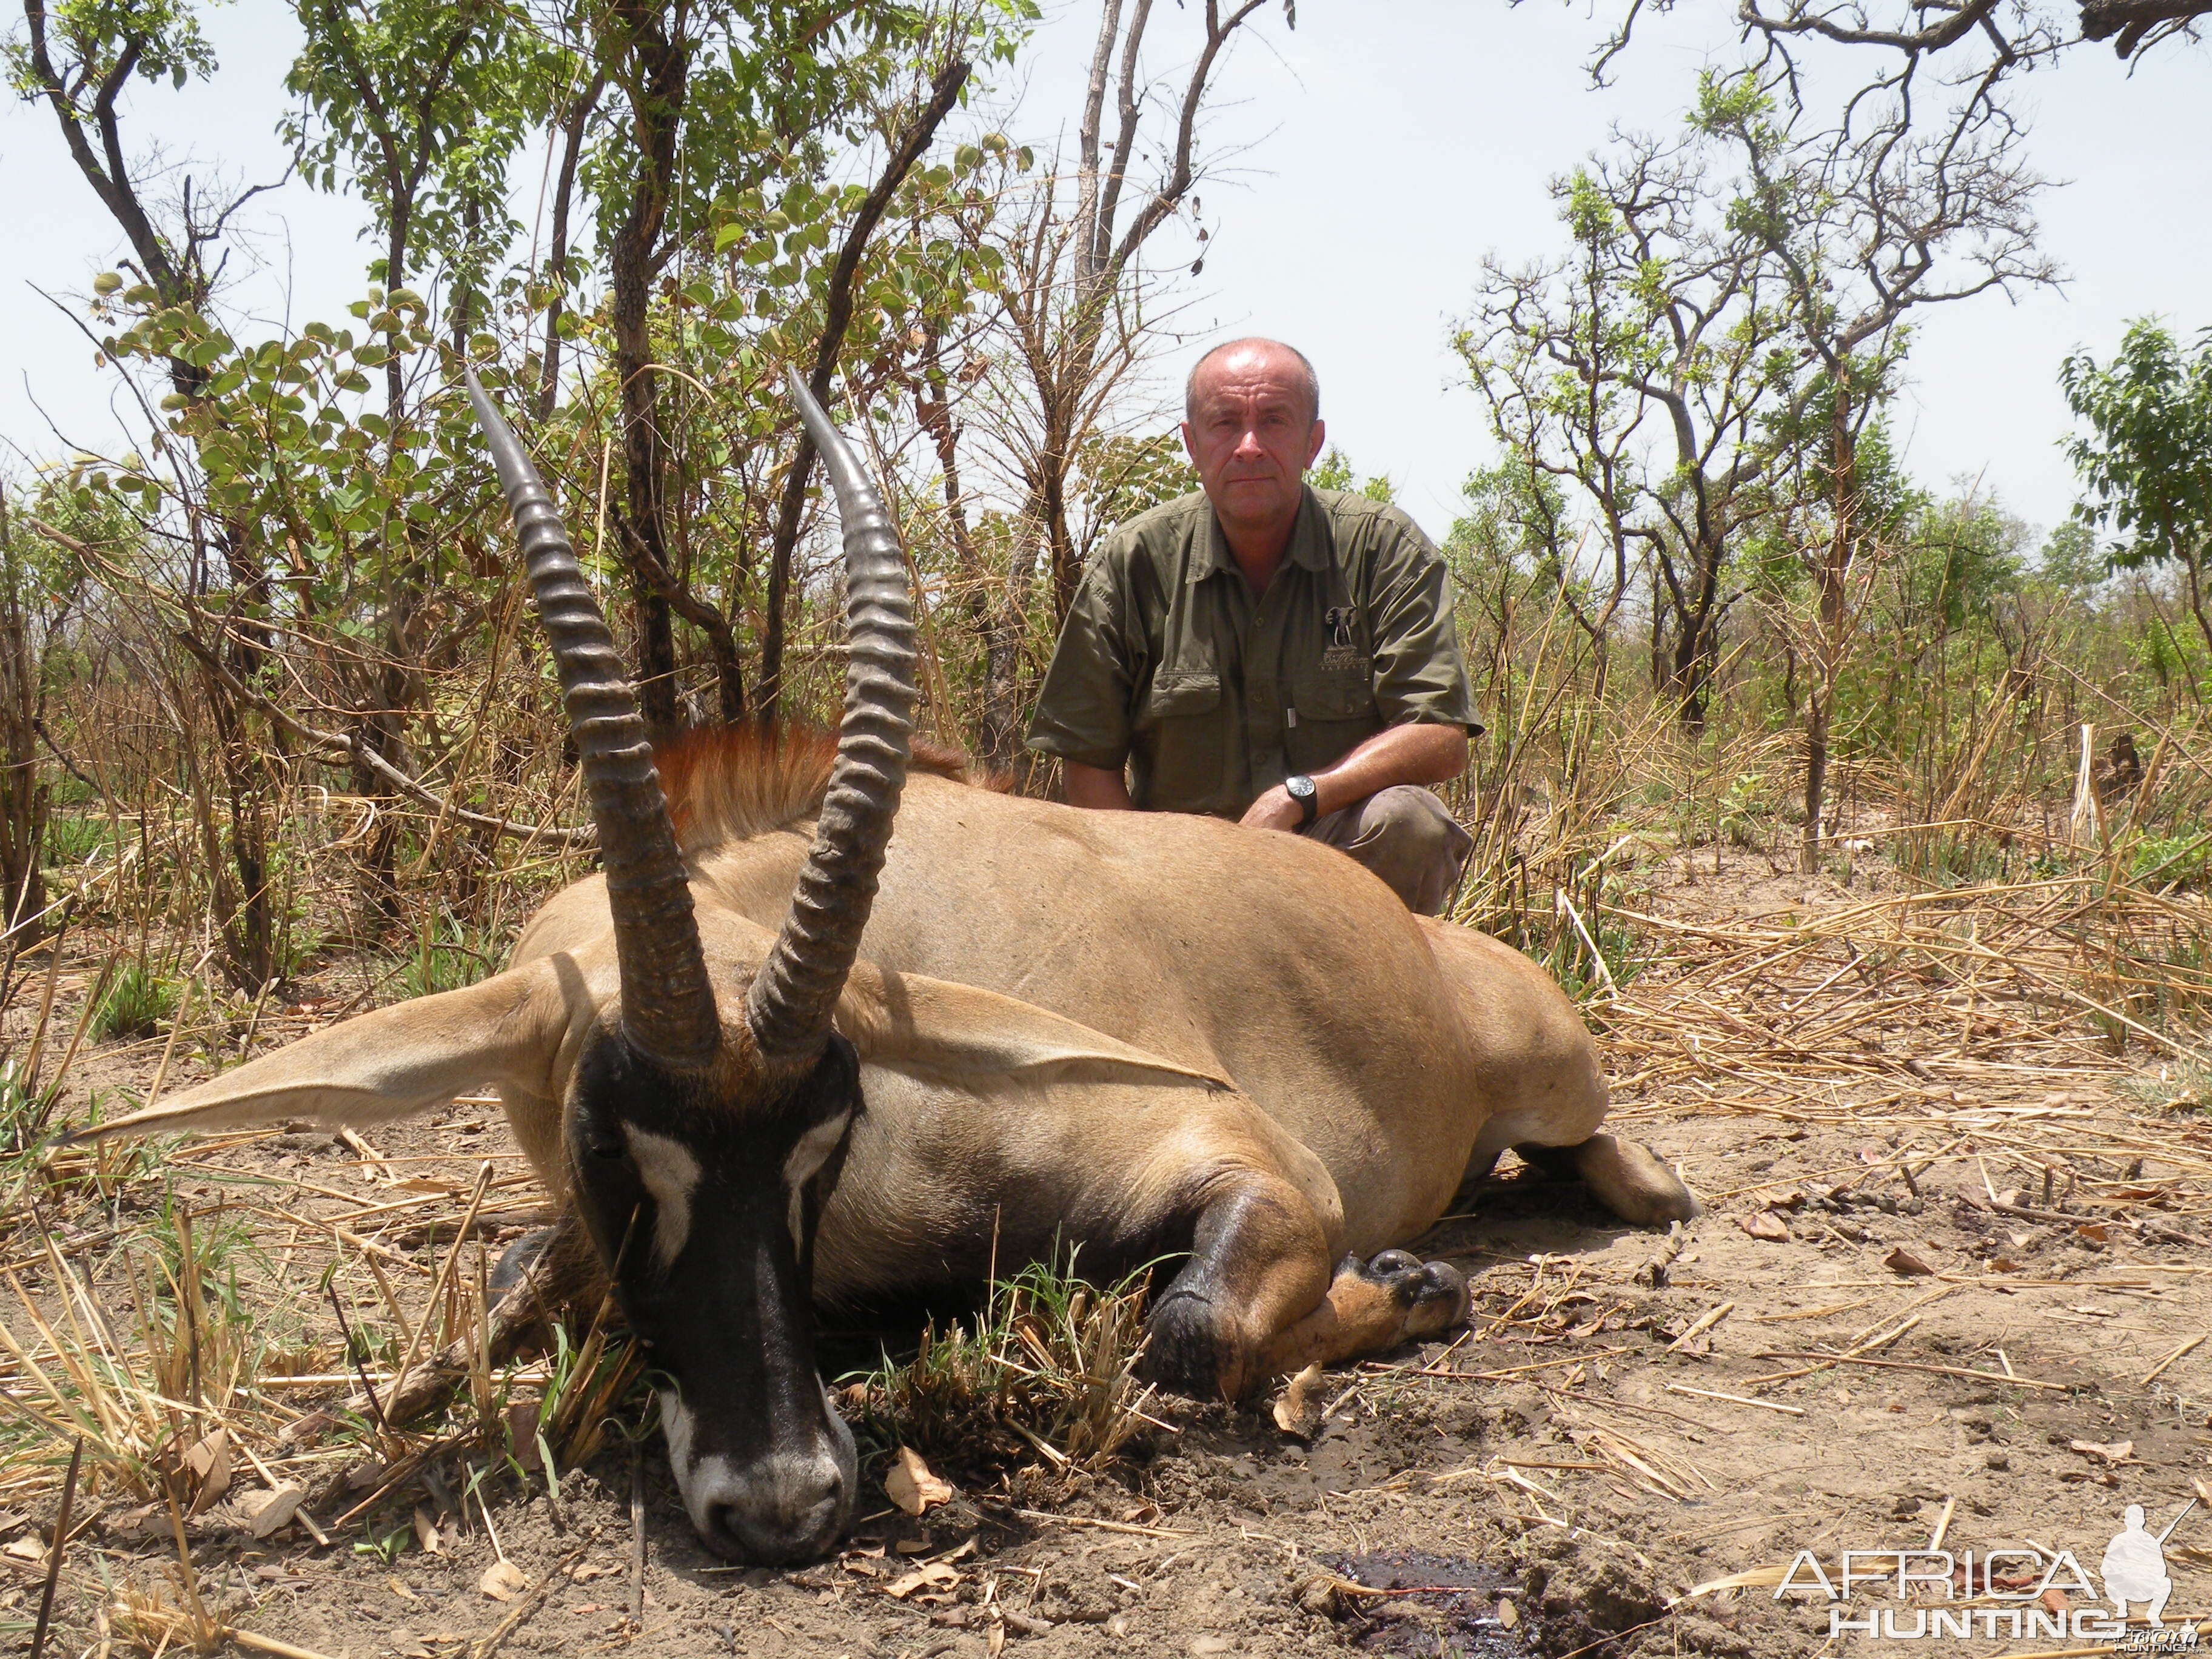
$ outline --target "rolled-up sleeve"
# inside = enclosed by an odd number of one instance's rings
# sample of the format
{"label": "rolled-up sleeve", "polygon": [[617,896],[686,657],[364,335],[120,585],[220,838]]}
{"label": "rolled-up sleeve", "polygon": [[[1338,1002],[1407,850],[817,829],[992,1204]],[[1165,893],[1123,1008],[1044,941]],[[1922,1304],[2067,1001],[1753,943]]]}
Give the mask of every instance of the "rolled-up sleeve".
{"label": "rolled-up sleeve", "polygon": [[1472,736],[1485,729],[1476,718],[1471,682],[1455,631],[1455,591],[1442,558],[1409,520],[1401,520],[1377,550],[1373,600],[1373,689],[1382,718],[1388,725],[1429,723],[1461,726]]}
{"label": "rolled-up sleeve", "polygon": [[1142,670],[1140,643],[1133,645],[1123,559],[1113,556],[1124,550],[1109,544],[1093,562],[1079,586],[1056,645],[1026,740],[1030,750],[1099,769],[1116,770],[1123,766],[1130,750],[1133,690]]}

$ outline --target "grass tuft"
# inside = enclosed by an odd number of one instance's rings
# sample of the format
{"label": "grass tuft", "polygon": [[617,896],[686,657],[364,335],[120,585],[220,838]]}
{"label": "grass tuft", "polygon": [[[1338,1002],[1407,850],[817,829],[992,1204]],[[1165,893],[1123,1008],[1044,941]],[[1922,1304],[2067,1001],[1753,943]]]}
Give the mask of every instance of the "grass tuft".
{"label": "grass tuft", "polygon": [[1037,1263],[992,1284],[984,1310],[973,1325],[926,1326],[916,1354],[903,1364],[890,1361],[848,1382],[858,1427],[885,1449],[903,1444],[970,1481],[1044,1462],[1058,1473],[1095,1474],[1136,1452],[1151,1431],[1166,1426],[1145,1413],[1152,1389],[1136,1376],[1143,1345],[1142,1317],[1148,1267],[1103,1288],[1078,1277],[1072,1257],[1066,1267]]}
{"label": "grass tuft", "polygon": [[179,982],[154,971],[143,960],[132,960],[114,975],[100,1000],[92,1019],[92,1036],[97,1040],[150,1036],[176,1012],[179,999]]}

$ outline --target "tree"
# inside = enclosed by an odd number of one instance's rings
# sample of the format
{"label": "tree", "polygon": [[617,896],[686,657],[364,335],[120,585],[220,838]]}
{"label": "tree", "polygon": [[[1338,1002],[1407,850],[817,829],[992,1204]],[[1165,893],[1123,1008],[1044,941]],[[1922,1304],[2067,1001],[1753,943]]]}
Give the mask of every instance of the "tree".
{"label": "tree", "polygon": [[2043,580],[2069,594],[2089,596],[2106,580],[2111,571],[2096,544],[2095,532],[2078,517],[2066,519],[2048,532],[2039,556],[2037,568]]}
{"label": "tree", "polygon": [[[1933,5],[1923,0],[1741,0],[1737,15],[1745,36],[1795,71],[1795,55],[1808,43],[1876,51],[1909,63],[1941,64],[1961,80],[1977,80],[1993,68],[2002,72],[2044,62],[2083,42],[2110,42],[2116,55],[2127,61],[2169,40],[2197,40],[2212,12],[2212,0],[1944,0]],[[1674,0],[1627,0],[1595,60],[1601,76],[1629,44],[1641,13],[1672,11]]]}
{"label": "tree", "polygon": [[[1736,150],[1746,183],[1729,215],[1756,240],[1778,271],[1789,328],[1813,369],[1775,434],[1809,461],[1797,476],[1819,481],[1822,499],[1811,506],[1821,532],[1799,543],[1814,592],[1808,643],[1812,676],[1806,708],[1805,823],[1800,863],[1808,874],[1818,871],[1837,681],[1868,586],[1854,566],[1870,546],[1855,450],[1869,422],[1893,391],[1908,339],[1903,324],[1916,309],[2058,279],[2055,267],[2037,252],[2033,204],[2043,181],[2020,160],[2021,129],[1997,98],[1991,76],[1925,129],[1918,125],[1913,65],[1850,104],[1838,126],[1800,137],[1779,118],[1773,85],[1754,70],[1706,78],[1698,122]],[[1815,439],[1806,417],[1824,413],[1826,431]]]}
{"label": "tree", "polygon": [[[1726,612],[1725,568],[1745,520],[1764,509],[1754,487],[1774,457],[1756,441],[1760,422],[1797,379],[1785,341],[1780,277],[1754,233],[1728,217],[1727,185],[1713,177],[1713,137],[1695,127],[1673,144],[1631,136],[1552,186],[1577,249],[1570,259],[1514,270],[1487,262],[1479,313],[1455,340],[1486,400],[1497,436],[1528,465],[1574,485],[1594,514],[1608,574],[1594,605],[1565,587],[1562,595],[1599,653],[1601,687],[1605,638],[1629,588],[1632,568],[1648,554],[1661,584],[1654,599],[1672,629],[1671,648],[1656,667],[1686,728],[1701,726]],[[1560,521],[1540,526],[1553,568],[1566,580],[1573,532]]]}
{"label": "tree", "polygon": [[[197,319],[213,291],[224,259],[217,252],[236,210],[265,186],[254,186],[217,205],[185,175],[169,223],[160,222],[126,153],[118,111],[132,81],[179,85],[212,71],[215,58],[185,0],[65,0],[50,9],[45,0],[24,0],[27,35],[6,47],[11,81],[26,95],[44,100],[53,112],[73,161],[116,223],[131,252],[124,267],[139,280],[127,288],[116,272],[101,278],[100,293],[146,309]],[[203,686],[218,735],[227,858],[210,860],[224,946],[224,969],[240,987],[257,990],[273,976],[276,921],[270,894],[269,776],[249,713],[218,683]],[[222,650],[233,681],[258,675],[272,648],[268,564],[248,526],[218,508],[184,515],[191,585],[199,592],[228,581]],[[215,378],[211,365],[230,343],[213,326],[174,333],[179,349],[161,356],[174,404],[204,410]],[[211,555],[224,568],[211,580]]]}
{"label": "tree", "polygon": [[2130,324],[2114,362],[2101,367],[2087,351],[2076,350],[2063,362],[2060,378],[2073,414],[2090,425],[2090,434],[2070,440],[2067,449],[2090,496],[2075,509],[2084,529],[2110,525],[2125,537],[2107,550],[2107,568],[2119,570],[2170,565],[2179,569],[2186,601],[2209,649],[2212,649],[2212,624],[2205,597],[2206,562],[2212,556],[2212,329],[2203,331],[2192,355],[2160,323],[2146,318]]}
{"label": "tree", "polygon": [[[341,172],[373,209],[385,242],[369,279],[391,291],[407,291],[427,256],[441,261],[448,285],[446,309],[457,341],[481,319],[488,270],[517,230],[505,200],[508,164],[551,103],[556,58],[507,10],[485,0],[300,0],[298,12],[307,39],[285,82],[303,106],[283,124],[306,177],[327,191],[337,187]],[[404,395],[399,358],[387,370],[387,416],[400,419]]]}
{"label": "tree", "polygon": [[[548,101],[553,67],[534,36],[489,0],[300,0],[306,43],[285,81],[302,106],[284,125],[306,177],[325,191],[337,189],[342,174],[372,207],[384,241],[368,277],[403,305],[418,267],[443,266],[447,332],[462,347],[483,312],[488,270],[517,229],[505,204],[508,164]],[[358,550],[372,559],[380,578],[376,652],[351,676],[366,743],[382,761],[407,770],[408,726],[422,698],[419,627],[425,586],[436,580],[440,551],[419,520],[398,509],[384,515],[374,542]],[[398,895],[392,878],[398,820],[387,811],[363,853],[362,890],[384,921],[398,919]],[[386,358],[385,449],[403,457],[411,440],[406,371],[420,356],[395,349]],[[368,796],[383,793],[365,759],[355,768],[356,790]]]}
{"label": "tree", "polygon": [[[930,11],[886,0],[818,9],[773,0],[721,0],[701,7],[665,0],[622,0],[587,19],[590,60],[605,68],[611,100],[579,174],[593,203],[607,274],[606,324],[621,434],[623,506],[615,516],[636,617],[639,688],[647,720],[665,726],[678,719],[675,618],[680,614],[707,638],[726,718],[747,713],[733,598],[717,604],[685,564],[674,511],[691,481],[672,440],[681,428],[654,335],[653,299],[665,290],[715,325],[693,338],[752,348],[735,378],[711,365],[737,427],[766,436],[759,416],[781,402],[781,366],[803,365],[821,393],[847,350],[878,344],[890,315],[855,311],[855,297],[872,286],[863,258],[899,187],[957,98],[969,64],[981,53],[1003,55],[1021,6],[982,0]],[[811,452],[802,446],[778,497],[767,583],[760,683],[750,712],[773,714],[781,693],[784,611]],[[879,143],[887,159],[874,186],[839,184],[851,151]],[[704,273],[719,256],[753,270],[748,282],[718,294]]]}
{"label": "tree", "polygon": [[[1057,622],[1064,619],[1082,574],[1081,553],[1071,526],[1072,479],[1121,380],[1138,359],[1142,327],[1141,255],[1152,236],[1190,204],[1204,173],[1196,150],[1198,125],[1221,53],[1265,0],[1204,0],[1200,46],[1173,100],[1173,125],[1166,134],[1148,134],[1146,117],[1159,89],[1142,75],[1141,56],[1152,13],[1152,0],[1103,0],[1072,170],[1055,168],[1039,183],[1029,215],[1007,243],[1008,276],[1000,298],[1014,342],[1029,404],[1014,458],[1027,494],[1026,511],[1042,532]],[[1141,149],[1160,153],[1163,169],[1149,185],[1129,195],[1133,164]],[[1106,117],[1109,90],[1115,98],[1110,136]],[[1285,19],[1295,23],[1295,0],[1285,0]]]}

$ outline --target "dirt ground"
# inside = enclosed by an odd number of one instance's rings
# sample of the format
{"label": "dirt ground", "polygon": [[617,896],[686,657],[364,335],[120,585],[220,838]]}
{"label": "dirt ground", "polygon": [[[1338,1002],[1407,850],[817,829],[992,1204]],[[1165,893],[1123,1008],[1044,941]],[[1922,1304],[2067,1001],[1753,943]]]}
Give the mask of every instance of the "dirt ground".
{"label": "dirt ground", "polygon": [[[1511,1166],[1413,1248],[1462,1266],[1476,1290],[1467,1330],[1326,1377],[1327,1418],[1310,1442],[1285,1435],[1266,1407],[1170,1407],[1148,1455],[1115,1477],[1063,1482],[1042,1471],[907,1517],[869,1488],[842,1554],[793,1571],[733,1569],[703,1553],[678,1504],[657,1437],[635,1454],[619,1439],[562,1480],[557,1515],[542,1484],[500,1474],[472,1498],[437,1478],[394,1495],[371,1530],[397,1541],[389,1561],[349,1530],[322,1547],[295,1527],[256,1542],[242,1509],[218,1504],[195,1522],[192,1555],[203,1601],[241,1630],[331,1659],[499,1652],[866,1656],[1321,1653],[1785,1656],[1837,1651],[1823,1599],[1701,1585],[1811,1553],[1831,1572],[1844,1549],[2069,1552],[2093,1573],[2132,1504],[2160,1529],[2212,1479],[2212,1258],[2201,1249],[2212,1138],[2198,1118],[2169,1109],[2171,1057],[2060,1030],[2039,1048],[1976,1036],[1979,991],[1926,983],[1917,994],[1874,972],[1820,991],[1679,972],[1662,941],[1636,1012],[1597,1006],[1619,1091],[1615,1125],[1679,1165],[1708,1211],[1675,1239],[1624,1228],[1581,1192]],[[325,1214],[409,1200],[403,1179],[462,1189],[487,1158],[500,1178],[520,1170],[495,1109],[463,1103],[431,1121],[375,1134],[380,1170],[355,1146],[302,1132],[229,1148],[222,1165],[299,1183],[280,1204]],[[1728,877],[1669,866],[1644,902],[1710,930],[1868,903],[1868,877],[1849,890],[1741,857]],[[112,1585],[173,1578],[174,1548],[107,1515],[70,1545],[52,1652],[97,1650]],[[1890,1026],[1832,1039],[1868,1062],[1786,1067],[1778,1007],[1820,1030],[1850,996],[1902,1010]],[[2198,1504],[2166,1542],[2173,1613],[2212,1613],[2212,1507]],[[0,1547],[0,1618],[26,1621],[43,1567],[20,1512],[1,1517],[29,1547]],[[1996,1624],[1990,1637],[1917,1645],[1985,1656],[2085,1648]],[[511,1231],[532,1220],[531,1191],[519,1181],[485,1200]],[[109,1057],[112,1078],[150,1073],[159,1044]],[[1906,1605],[1862,1587],[1850,1615]],[[303,1414],[336,1390],[286,1395],[283,1409]],[[484,1577],[502,1559],[517,1569],[496,1600]],[[284,1292],[311,1302],[314,1274],[302,1269]],[[404,1209],[380,1237],[406,1250]]]}

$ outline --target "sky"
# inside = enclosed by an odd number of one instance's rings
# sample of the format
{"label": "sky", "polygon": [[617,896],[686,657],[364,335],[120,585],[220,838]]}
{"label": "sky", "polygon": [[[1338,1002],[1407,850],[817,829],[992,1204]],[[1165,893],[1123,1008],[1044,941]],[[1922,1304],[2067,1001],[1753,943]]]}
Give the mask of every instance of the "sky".
{"label": "sky", "polygon": [[[1213,174],[1198,192],[1209,237],[1200,276],[1177,278],[1187,349],[1163,366],[1159,388],[1179,385],[1183,362],[1211,339],[1257,331],[1290,339],[1316,362],[1330,436],[1362,475],[1387,474],[1414,518],[1439,537],[1456,515],[1461,482],[1493,455],[1480,405],[1448,341],[1455,321],[1468,313],[1485,255],[1518,264],[1557,252],[1563,234],[1547,185],[1622,127],[1662,134],[1678,125],[1701,66],[1735,61],[1731,5],[1691,0],[1655,23],[1601,90],[1584,70],[1597,30],[1588,5],[1547,0],[1304,0],[1294,32],[1271,3],[1228,53],[1200,148]],[[1924,484],[1976,486],[2037,526],[2060,520],[2075,498],[2057,366],[2077,346],[2108,356],[2129,319],[2160,314],[2189,333],[2211,325],[2212,50],[2182,45],[2129,71],[2101,47],[2082,47],[2023,82],[2033,162],[2054,182],[2041,207],[2044,248],[2069,275],[2064,288],[1935,307],[1923,314],[1897,418],[1907,465]],[[0,242],[0,445],[39,457],[117,445],[116,387],[76,326],[93,275],[112,265],[122,246],[41,104],[0,103],[0,195],[19,234]],[[126,112],[138,143],[234,182],[272,182],[284,174],[283,76],[299,40],[289,6],[236,0],[206,14],[222,67],[207,85],[142,90]],[[249,205],[228,298],[270,330],[338,315],[364,284],[360,206],[290,181]],[[1050,6],[1007,128],[1042,149],[1073,134],[1097,13],[1091,0]],[[1198,7],[1157,8],[1155,69],[1170,76],[1192,38]],[[527,168],[514,185],[528,219],[538,180]]]}

